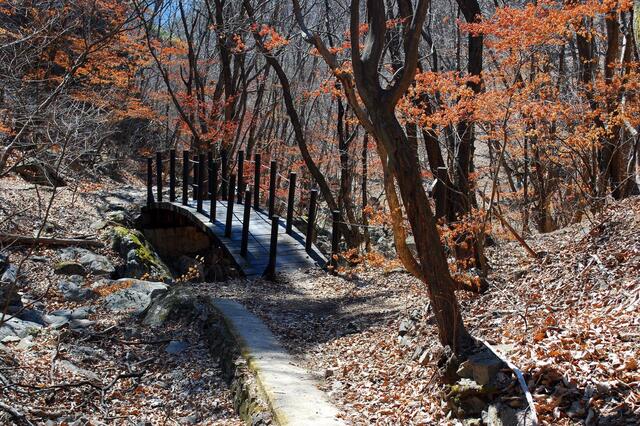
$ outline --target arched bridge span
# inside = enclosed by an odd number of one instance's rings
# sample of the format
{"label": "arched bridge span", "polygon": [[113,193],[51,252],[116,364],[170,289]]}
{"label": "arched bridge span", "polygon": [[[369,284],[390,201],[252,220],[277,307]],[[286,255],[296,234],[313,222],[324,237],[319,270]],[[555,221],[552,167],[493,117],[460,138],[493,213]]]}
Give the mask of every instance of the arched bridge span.
{"label": "arched bridge span", "polygon": [[[206,234],[233,259],[239,271],[248,277],[265,276],[272,279],[275,273],[315,267],[324,267],[328,261],[313,242],[317,191],[311,191],[307,220],[308,228],[306,233],[300,232],[293,224],[293,209],[295,194],[295,173],[290,174],[286,219],[270,215],[274,210],[276,165],[272,161],[269,182],[268,209],[260,209],[260,157],[256,154],[253,191],[236,189],[236,176],[232,174],[226,179],[222,172],[227,166],[223,163],[221,168],[210,154],[207,162],[203,154],[191,159],[188,152],[183,153],[182,193],[180,202],[176,196],[177,179],[175,151],[170,151],[168,160],[163,159],[160,153],[156,156],[155,189],[153,183],[153,161],[150,157],[147,162],[147,204],[143,209],[144,215],[152,222],[166,224],[167,218],[178,216],[181,222],[187,221]],[[163,161],[169,161],[169,191],[166,195],[163,186]],[[240,189],[245,189],[248,185],[243,179],[237,184]],[[240,155],[238,170],[244,170],[242,155]],[[335,249],[337,251],[337,239],[333,237]]]}

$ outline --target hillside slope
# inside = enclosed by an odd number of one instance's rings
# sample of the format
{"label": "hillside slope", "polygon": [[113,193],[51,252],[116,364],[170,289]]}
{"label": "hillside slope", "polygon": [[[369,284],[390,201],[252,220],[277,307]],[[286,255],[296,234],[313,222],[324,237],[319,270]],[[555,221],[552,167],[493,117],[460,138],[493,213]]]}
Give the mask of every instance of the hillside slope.
{"label": "hillside slope", "polygon": [[513,350],[509,356],[531,376],[529,383],[542,419],[552,424],[567,424],[585,420],[587,424],[635,424],[640,422],[640,400],[638,360],[640,351],[640,197],[634,197],[607,207],[594,222],[577,224],[549,234],[538,236],[532,242],[537,251],[543,253],[543,258],[536,260],[526,257],[514,242],[492,247],[493,285],[489,293],[468,302],[467,318],[475,333],[495,342],[512,344]]}

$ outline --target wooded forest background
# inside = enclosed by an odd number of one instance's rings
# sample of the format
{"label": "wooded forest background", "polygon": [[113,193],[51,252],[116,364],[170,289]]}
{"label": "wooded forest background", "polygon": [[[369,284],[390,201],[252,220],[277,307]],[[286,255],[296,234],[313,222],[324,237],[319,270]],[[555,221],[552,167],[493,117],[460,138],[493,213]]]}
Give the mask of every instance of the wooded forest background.
{"label": "wooded forest background", "polygon": [[[593,216],[610,200],[638,194],[638,128],[640,121],[637,35],[632,2],[607,0],[514,2],[464,0],[332,1],[143,1],[117,2],[102,0],[52,1],[0,1],[0,178],[14,172],[37,176],[39,170],[62,183],[66,177],[143,174],[143,158],[153,152],[185,149],[227,156],[233,166],[239,149],[249,158],[261,152],[264,164],[277,159],[283,173],[296,171],[302,189],[320,189],[319,229],[334,209],[341,212],[345,264],[366,261],[378,266],[387,261],[379,252],[388,231],[401,265],[428,285],[442,343],[461,351],[469,342],[455,297],[454,289],[484,290],[487,268],[483,249],[489,234],[518,239],[526,250],[528,235],[549,232]],[[284,199],[288,183],[283,177],[277,184]],[[308,201],[303,195],[300,210]]]}

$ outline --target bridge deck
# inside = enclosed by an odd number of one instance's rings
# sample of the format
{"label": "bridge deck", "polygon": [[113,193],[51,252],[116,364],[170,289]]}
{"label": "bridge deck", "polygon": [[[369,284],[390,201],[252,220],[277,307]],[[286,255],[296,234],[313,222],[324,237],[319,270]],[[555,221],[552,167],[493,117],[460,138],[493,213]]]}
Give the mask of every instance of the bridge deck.
{"label": "bridge deck", "polygon": [[[261,276],[268,265],[271,228],[271,223],[267,214],[261,210],[251,209],[249,228],[248,251],[246,257],[241,256],[241,245],[244,208],[243,204],[234,203],[231,238],[224,237],[227,209],[227,202],[218,200],[216,206],[216,214],[214,223],[209,220],[210,201],[203,201],[203,213],[197,211],[195,200],[190,200],[188,207],[179,202],[156,202],[147,207],[151,209],[158,208],[171,210],[187,216],[203,230],[213,236],[234,260],[241,271],[248,277]],[[280,219],[279,226],[276,263],[276,272],[281,272],[323,266],[328,261],[314,244],[309,254],[305,249],[305,235],[294,227],[291,234],[286,234],[285,220]]]}

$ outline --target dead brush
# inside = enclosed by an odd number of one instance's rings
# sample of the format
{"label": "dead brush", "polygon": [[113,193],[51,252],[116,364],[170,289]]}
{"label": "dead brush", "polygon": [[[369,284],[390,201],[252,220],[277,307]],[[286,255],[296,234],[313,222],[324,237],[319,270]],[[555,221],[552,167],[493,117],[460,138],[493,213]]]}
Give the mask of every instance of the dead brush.
{"label": "dead brush", "polygon": [[195,258],[196,263],[189,266],[186,272],[179,276],[175,281],[181,283],[203,281],[204,277],[202,273],[204,264],[204,257],[198,254]]}

